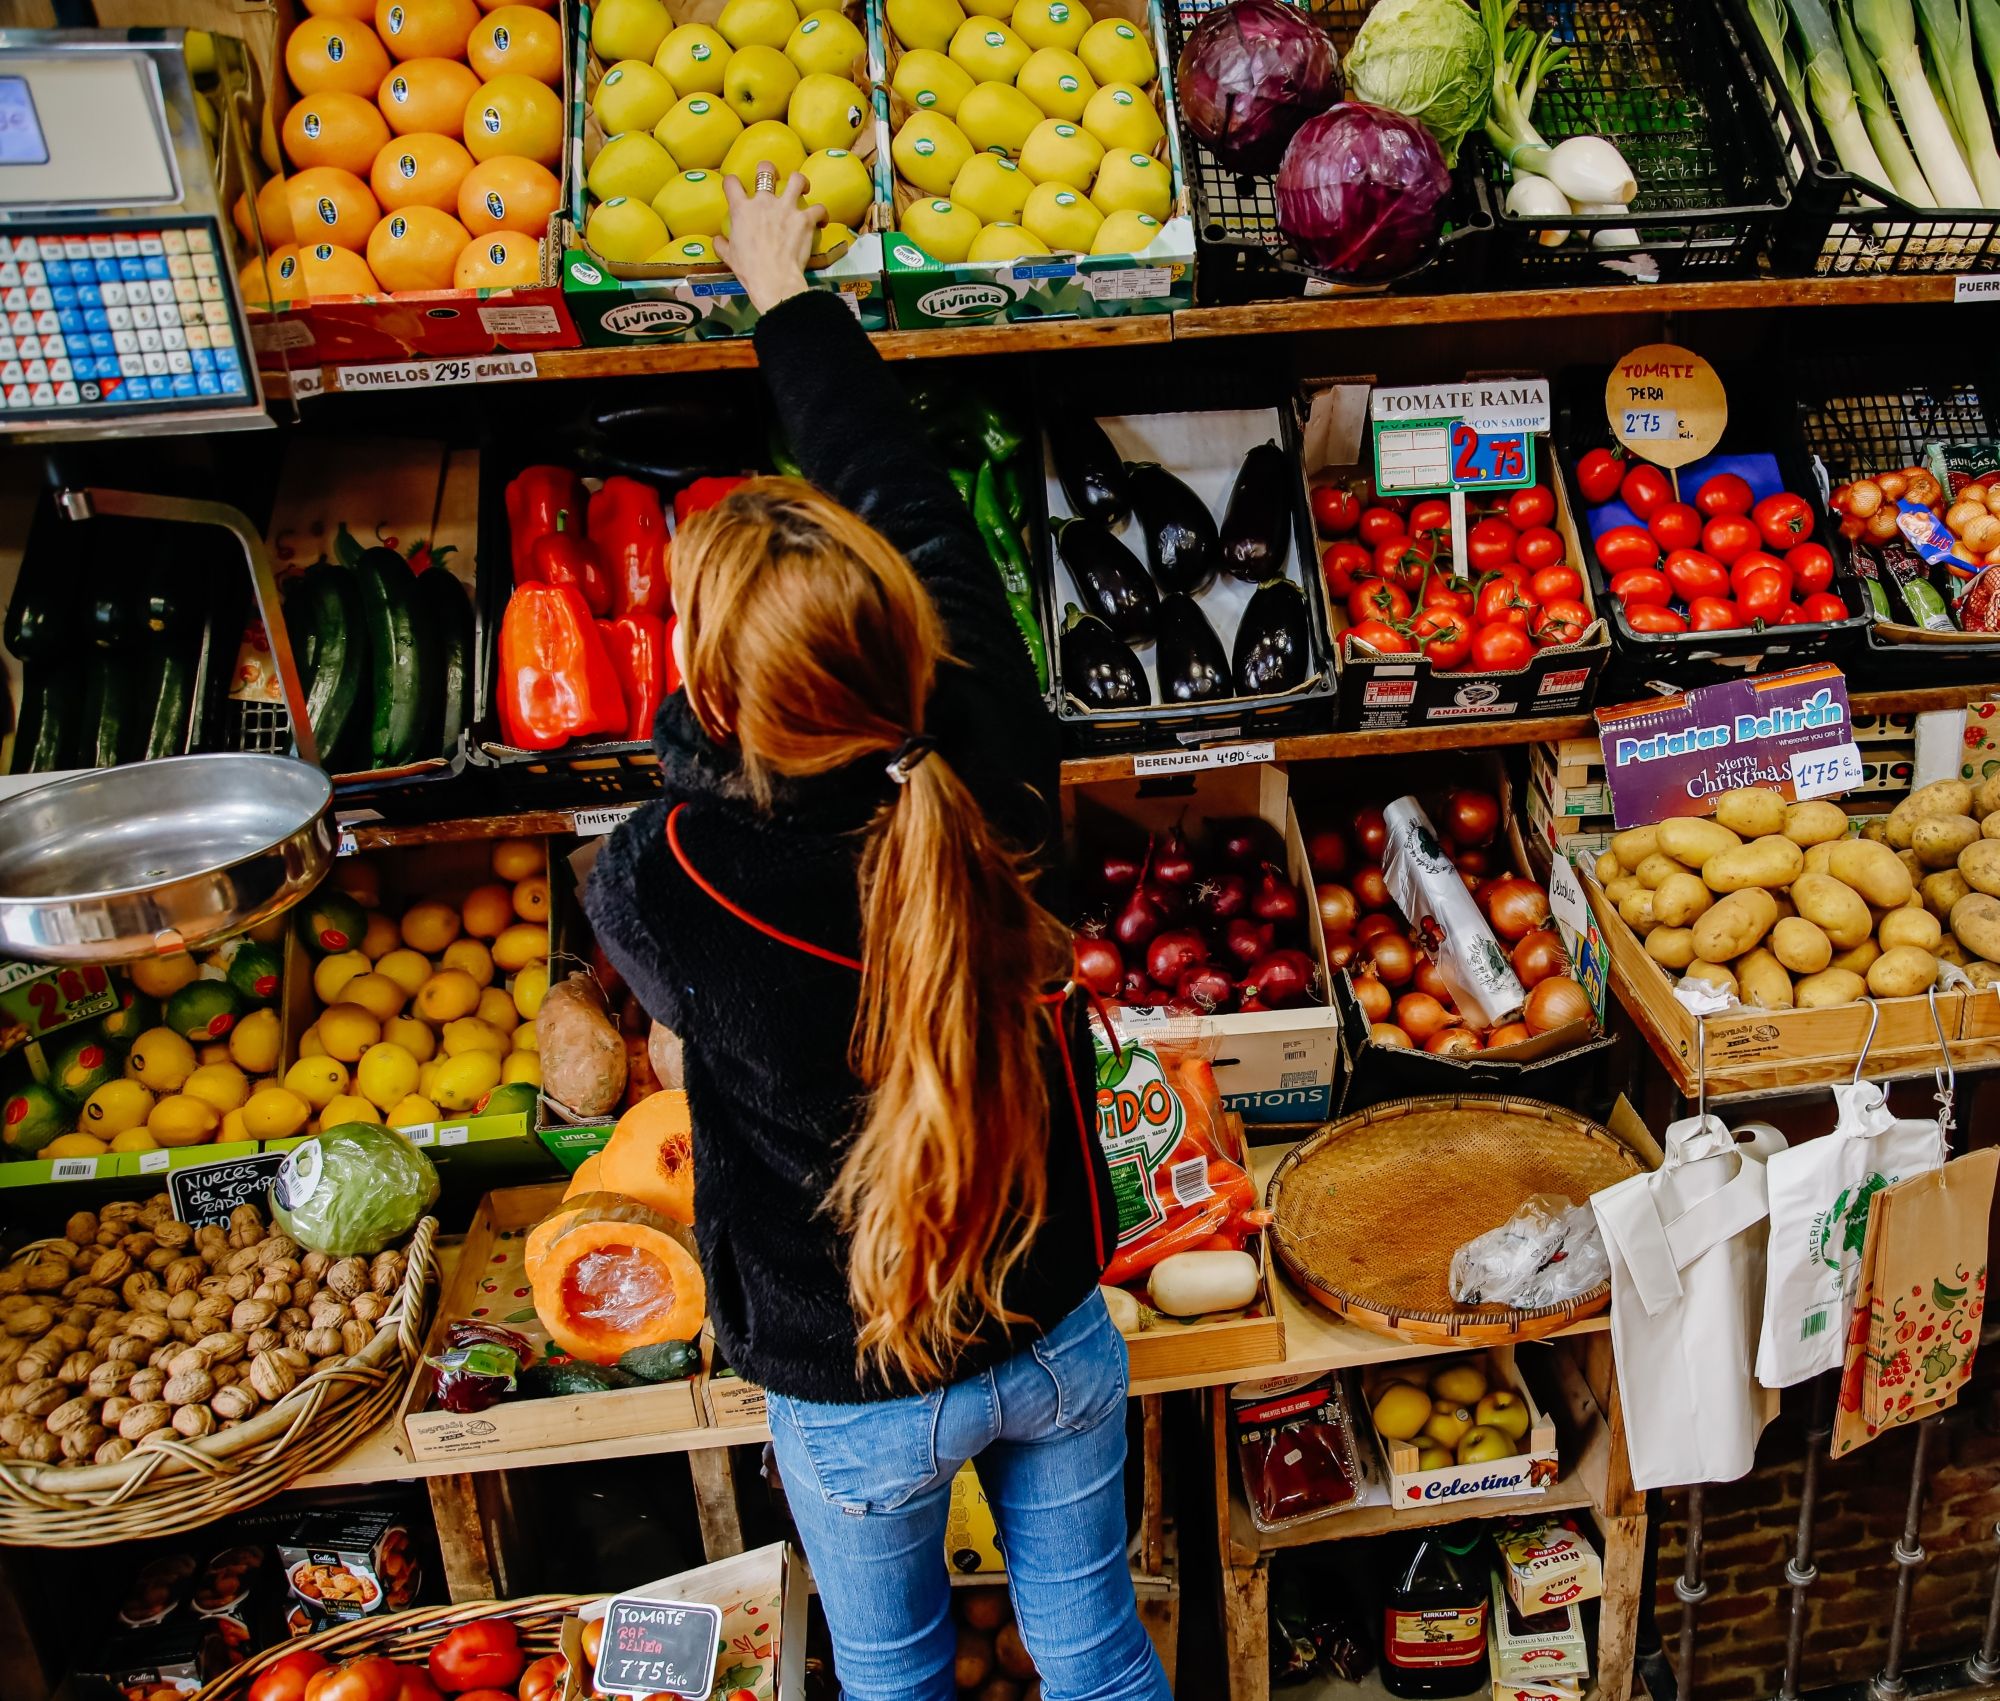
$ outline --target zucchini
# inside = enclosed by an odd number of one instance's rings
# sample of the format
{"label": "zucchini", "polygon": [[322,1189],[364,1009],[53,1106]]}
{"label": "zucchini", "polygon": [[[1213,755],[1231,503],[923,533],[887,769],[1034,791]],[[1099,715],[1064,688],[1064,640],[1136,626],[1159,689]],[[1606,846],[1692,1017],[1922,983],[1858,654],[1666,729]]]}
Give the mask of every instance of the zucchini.
{"label": "zucchini", "polygon": [[518,1379],[523,1391],[533,1398],[586,1394],[638,1386],[638,1378],[618,1368],[597,1365],[584,1361],[567,1359],[538,1362],[522,1370]]}
{"label": "zucchini", "polygon": [[306,682],[308,718],[321,759],[331,773],[336,771],[330,757],[349,721],[361,691],[364,668],[359,662],[364,648],[362,598],[351,575],[323,561],[308,569],[303,623],[309,631],[313,668]]}
{"label": "zucchini", "polygon": [[165,638],[158,642],[148,662],[146,678],[147,700],[151,704],[141,757],[147,760],[182,754],[191,749],[190,722],[196,662],[186,638]]}
{"label": "zucchini", "polygon": [[134,729],[138,713],[138,693],[145,677],[131,654],[94,648],[85,664],[85,683],[81,727],[88,741],[82,753],[82,766],[113,767],[130,758],[141,740]]}
{"label": "zucchini", "polygon": [[690,1341],[668,1341],[632,1348],[617,1359],[617,1368],[649,1383],[667,1382],[686,1378],[700,1369],[701,1357],[697,1343]]}
{"label": "zucchini", "polygon": [[470,594],[449,569],[435,562],[417,578],[417,595],[429,612],[438,661],[437,701],[441,712],[433,749],[448,759],[456,755],[463,730],[472,717],[472,656],[474,633]]}
{"label": "zucchini", "polygon": [[25,665],[20,713],[15,732],[11,772],[17,774],[51,772],[78,765],[65,746],[73,726],[79,725],[80,675],[72,664],[55,661],[32,661]]}
{"label": "zucchini", "polygon": [[423,658],[414,576],[405,559],[394,550],[378,547],[363,551],[351,570],[352,582],[359,594],[370,659],[373,689],[368,746],[370,768],[381,769],[407,762],[417,748],[426,698]]}

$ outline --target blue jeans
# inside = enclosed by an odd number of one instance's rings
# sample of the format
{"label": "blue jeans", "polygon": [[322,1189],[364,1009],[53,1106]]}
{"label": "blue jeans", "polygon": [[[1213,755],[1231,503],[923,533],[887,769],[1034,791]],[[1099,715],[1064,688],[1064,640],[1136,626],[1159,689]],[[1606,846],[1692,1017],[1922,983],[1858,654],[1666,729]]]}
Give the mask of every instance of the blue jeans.
{"label": "blue jeans", "polygon": [[848,1701],[952,1701],[955,1640],[944,1546],[951,1481],[961,1462],[974,1457],[994,1515],[1019,1630],[1042,1678],[1044,1701],[1172,1701],[1158,1658],[1138,1619],[1127,1560],[1124,1501],[1126,1351],[1099,1295],[1094,1294],[1041,1340],[983,1374],[926,1395],[862,1405],[817,1404],[766,1394],[775,1455],[831,1630],[837,1673]]}

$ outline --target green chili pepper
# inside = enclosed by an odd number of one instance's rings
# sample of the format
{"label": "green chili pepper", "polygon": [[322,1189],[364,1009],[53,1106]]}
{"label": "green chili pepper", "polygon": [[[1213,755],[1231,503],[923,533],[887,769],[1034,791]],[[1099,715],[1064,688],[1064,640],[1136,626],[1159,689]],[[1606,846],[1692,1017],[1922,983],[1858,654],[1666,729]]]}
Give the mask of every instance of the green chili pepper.
{"label": "green chili pepper", "polygon": [[803,469],[792,452],[781,426],[773,422],[767,442],[768,455],[775,471],[782,476],[804,478]]}
{"label": "green chili pepper", "polygon": [[1026,506],[1019,473],[1013,462],[1001,462],[996,468],[996,477],[1003,502],[1010,521],[1017,533],[1027,520]]}
{"label": "green chili pepper", "polygon": [[972,508],[973,517],[989,554],[1000,575],[1004,593],[1035,670],[1038,687],[1046,689],[1048,681],[1048,661],[1044,638],[1035,612],[1031,573],[1017,533],[1006,513],[992,461],[983,462],[976,476]]}
{"label": "green chili pepper", "polygon": [[975,421],[980,442],[996,465],[1010,461],[1022,447],[1025,436],[1004,413],[989,401],[968,399],[968,409]]}
{"label": "green chili pepper", "polygon": [[963,502],[970,508],[974,505],[975,483],[975,473],[969,468],[954,465],[947,468],[948,475]]}

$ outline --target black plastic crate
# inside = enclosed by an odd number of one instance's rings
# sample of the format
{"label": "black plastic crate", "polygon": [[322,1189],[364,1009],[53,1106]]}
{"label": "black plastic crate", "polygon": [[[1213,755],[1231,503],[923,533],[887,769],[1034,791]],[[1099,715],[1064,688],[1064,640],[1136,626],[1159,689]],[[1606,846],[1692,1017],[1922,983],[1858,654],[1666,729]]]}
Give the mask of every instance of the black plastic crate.
{"label": "black plastic crate", "polygon": [[[1757,92],[1753,67],[1721,0],[1526,0],[1515,22],[1538,33],[1552,29],[1571,55],[1540,87],[1530,119],[1551,146],[1572,136],[1595,135],[1614,143],[1634,172],[1638,195],[1622,216],[1537,217],[1531,225],[1500,212],[1513,174],[1483,137],[1477,143],[1496,217],[1488,285],[1556,286],[1616,282],[1650,260],[1662,279],[1751,275],[1774,237],[1789,200],[1781,138]],[[1593,234],[1623,228],[1637,230],[1638,246],[1592,248]],[[1572,233],[1561,246],[1543,247],[1536,234],[1545,229]]]}
{"label": "black plastic crate", "polygon": [[[1477,290],[1484,280],[1485,246],[1495,226],[1480,174],[1470,160],[1471,142],[1461,154],[1446,207],[1446,225],[1434,258],[1401,278],[1376,286],[1337,283],[1302,259],[1279,231],[1273,178],[1235,171],[1223,165],[1191,132],[1177,105],[1175,112],[1194,215],[1198,253],[1197,284],[1200,301],[1211,304],[1338,293],[1375,293],[1406,288],[1428,294]],[[1372,0],[1303,0],[1303,8],[1325,29],[1343,63]],[[1204,15],[1226,4],[1226,0],[1165,0],[1168,47],[1178,60],[1187,38]]]}
{"label": "black plastic crate", "polygon": [[1816,115],[1793,100],[1742,0],[1724,0],[1756,72],[1754,92],[1787,146],[1791,201],[1769,252],[1774,269],[1791,276],[1968,275],[2000,271],[2000,210],[1914,208],[1887,188],[1853,176],[1842,167]]}

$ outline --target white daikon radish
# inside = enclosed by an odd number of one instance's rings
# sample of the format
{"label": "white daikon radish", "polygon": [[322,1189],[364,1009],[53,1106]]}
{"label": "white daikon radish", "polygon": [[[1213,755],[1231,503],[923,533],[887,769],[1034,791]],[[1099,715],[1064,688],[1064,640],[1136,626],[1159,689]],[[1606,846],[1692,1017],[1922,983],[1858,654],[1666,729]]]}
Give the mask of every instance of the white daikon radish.
{"label": "white daikon radish", "polygon": [[1244,1307],[1256,1297],[1258,1282],[1257,1261],[1246,1252],[1210,1250],[1172,1254],[1155,1266],[1148,1280],[1148,1291],[1155,1308],[1169,1316],[1184,1317]]}
{"label": "white daikon radish", "polygon": [[1114,1325],[1121,1334],[1135,1334],[1143,1329],[1143,1309],[1136,1297],[1124,1288],[1106,1285],[1099,1289]]}
{"label": "white daikon radish", "polygon": [[1627,206],[1637,195],[1637,183],[1631,168],[1612,143],[1595,136],[1573,136],[1557,144],[1548,158],[1546,173],[1569,200],[1575,203],[1616,203]]}
{"label": "white daikon radish", "polygon": [[[1505,199],[1505,211],[1510,216],[1527,220],[1543,217],[1568,217],[1571,211],[1569,200],[1550,179],[1524,172],[1513,180]],[[1561,246],[1569,233],[1560,229],[1544,228],[1536,232],[1538,243],[1550,247]]]}

